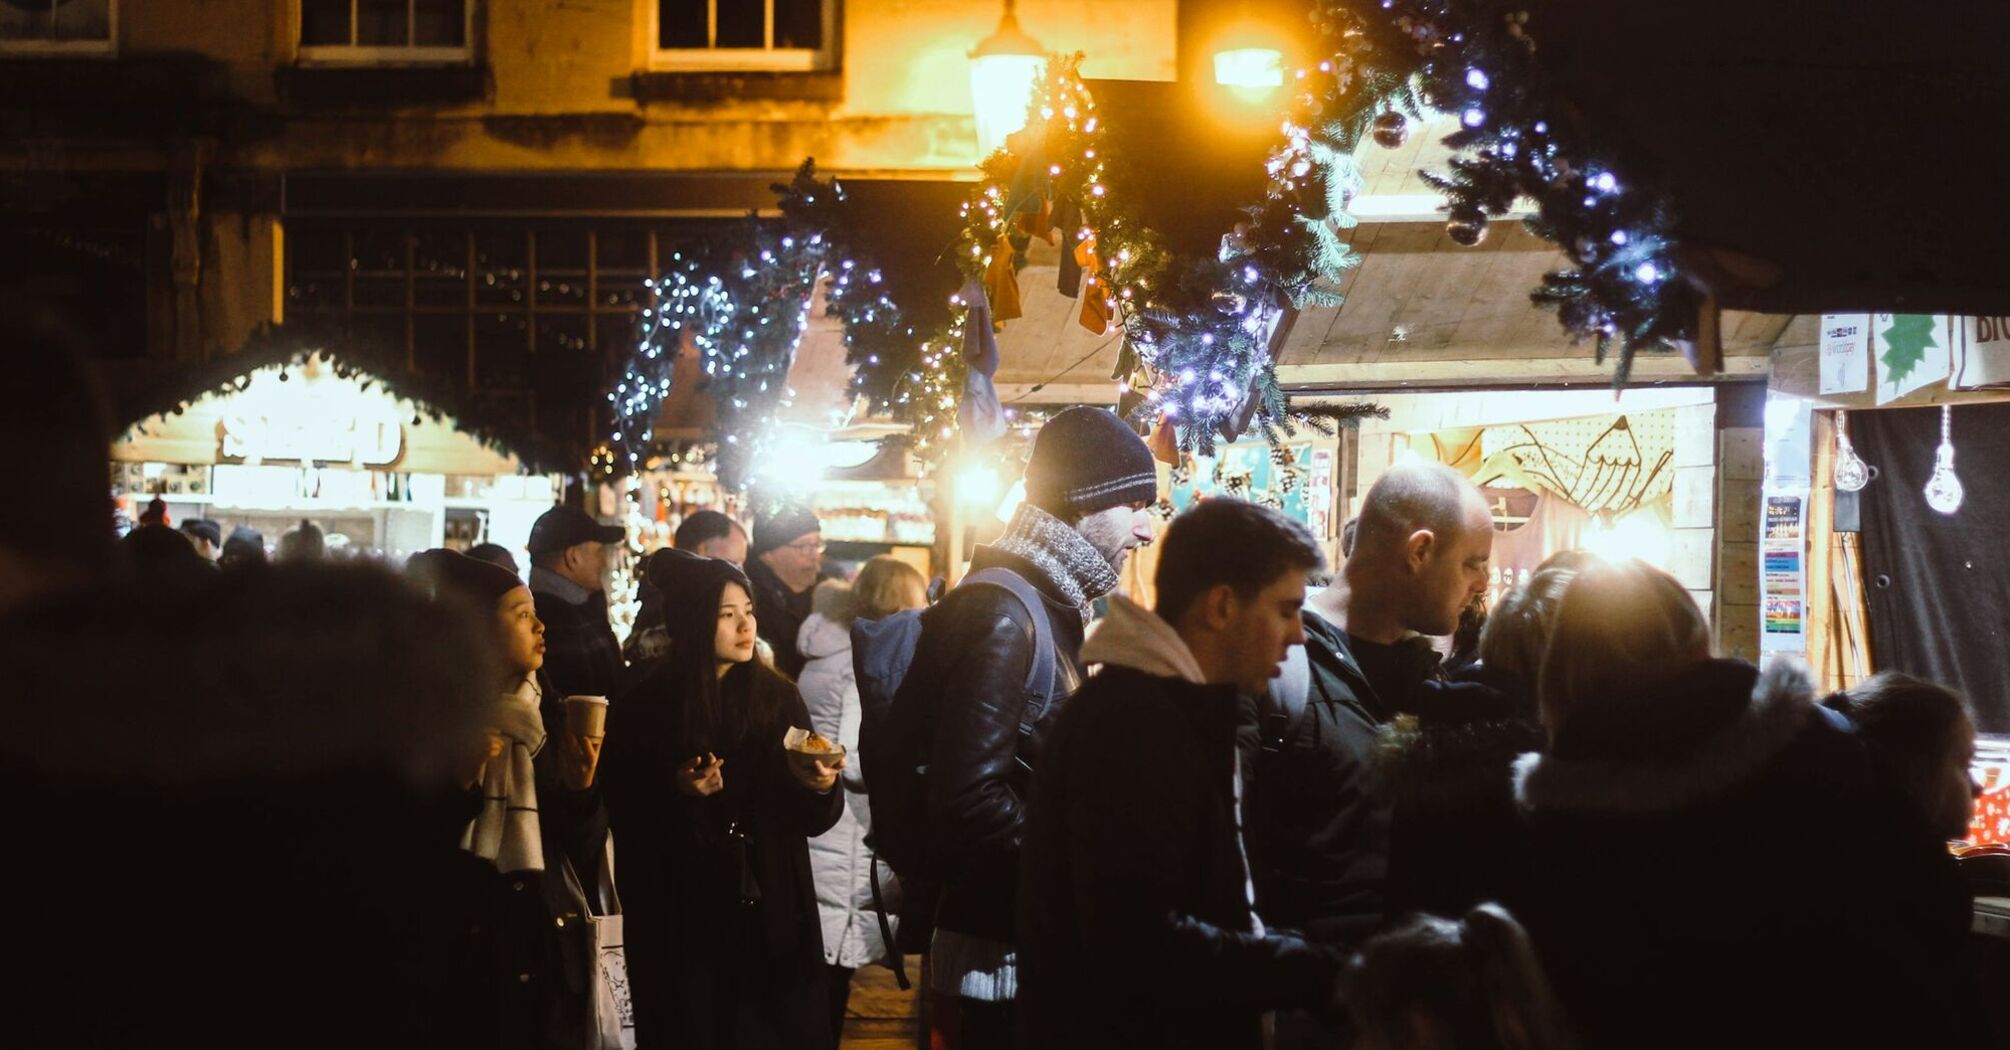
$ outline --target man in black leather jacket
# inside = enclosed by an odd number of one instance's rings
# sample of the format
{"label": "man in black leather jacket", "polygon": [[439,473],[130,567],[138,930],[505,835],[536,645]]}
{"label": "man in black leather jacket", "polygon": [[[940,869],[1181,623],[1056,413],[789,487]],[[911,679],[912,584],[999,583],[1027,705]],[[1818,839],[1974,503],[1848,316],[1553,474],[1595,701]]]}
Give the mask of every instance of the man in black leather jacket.
{"label": "man in black leather jacket", "polygon": [[1207,500],[1172,523],[1158,567],[1156,613],[1117,596],[1081,656],[1103,668],[1069,701],[1036,772],[1022,864],[1020,927],[1022,961],[1021,1046],[1028,1048],[1182,1047],[1251,1050],[1264,1046],[1262,1013],[1286,1007],[1333,1011],[1343,952],[1266,930],[1257,917],[1242,844],[1236,739],[1238,695],[1263,691],[1289,649],[1301,643],[1304,577],[1323,560],[1317,543],[1302,526],[1274,510],[1231,498]]}
{"label": "man in black leather jacket", "polygon": [[1369,489],[1360,518],[1355,547],[1344,567],[1344,580],[1309,600],[1303,616],[1306,641],[1302,664],[1296,653],[1263,701],[1246,703],[1241,739],[1245,772],[1252,802],[1248,823],[1260,909],[1266,920],[1326,941],[1356,944],[1382,924],[1390,813],[1375,767],[1379,729],[1398,713],[1414,712],[1425,683],[1440,677],[1438,656],[1423,635],[1451,633],[1461,609],[1486,586],[1493,531],[1490,514],[1480,492],[1455,471],[1436,464],[1395,466]]}
{"label": "man in black leather jacket", "polygon": [[[1110,411],[1078,407],[1058,414],[1038,434],[1026,473],[1027,498],[998,542],[977,550],[970,569],[1004,568],[1032,585],[1042,600],[1034,610],[1002,586],[960,586],[928,613],[900,696],[926,689],[936,709],[927,780],[927,822],[931,867],[943,878],[926,984],[938,1038],[951,1049],[1011,1047],[1017,982],[1014,923],[1019,848],[1026,812],[1027,772],[1037,764],[1041,737],[1080,678],[1078,658],[1091,602],[1116,589],[1119,569],[1129,550],[1152,538],[1147,509],[1157,496],[1155,463],[1141,439]],[[1052,639],[1051,682],[1029,683],[1038,633]],[[1033,616],[1045,618],[1045,632],[1036,631]],[[1041,705],[1029,718],[1026,705]]]}

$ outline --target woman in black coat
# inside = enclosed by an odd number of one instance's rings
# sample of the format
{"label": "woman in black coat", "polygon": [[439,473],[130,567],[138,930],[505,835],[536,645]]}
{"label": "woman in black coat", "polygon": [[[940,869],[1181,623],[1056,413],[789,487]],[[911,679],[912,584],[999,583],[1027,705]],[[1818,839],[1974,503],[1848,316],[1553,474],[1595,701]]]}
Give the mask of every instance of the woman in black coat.
{"label": "woman in black coat", "polygon": [[1953,1046],[1971,1033],[1934,931],[1921,922],[1921,902],[1945,890],[1933,877],[1933,845],[1913,835],[1913,819],[1880,780],[1847,722],[1820,707],[1804,669],[1782,662],[1761,671],[1740,661],[1709,659],[1709,624],[1676,580],[1637,561],[1585,568],[1565,592],[1540,677],[1538,700],[1549,747],[1516,763],[1516,797],[1531,821],[1534,886],[1521,914],[1587,1046],[1638,1048],[1716,1046]]}
{"label": "woman in black coat", "polygon": [[478,1016],[467,1017],[465,1031],[477,1045],[526,1050],[570,1050],[594,1046],[597,1033],[592,976],[597,959],[593,933],[585,918],[595,907],[588,899],[606,857],[607,817],[596,782],[599,742],[566,733],[561,701],[543,676],[544,633],[530,590],[509,570],[449,550],[437,549],[412,557],[407,573],[442,600],[463,599],[495,629],[503,659],[493,705],[488,714],[488,749],[467,772],[467,808],[454,832],[470,862],[487,875],[470,887],[469,920],[476,939],[473,981],[485,989]]}
{"label": "woman in black coat", "polygon": [[792,683],[754,659],[756,630],[751,587],[740,570],[726,562],[673,551],[651,560],[652,581],[666,597],[665,620],[673,643],[669,659],[612,705],[604,777],[611,819],[619,843],[626,946],[639,1047],[808,1049],[829,1043],[824,956],[806,840],[832,827],[842,811],[843,795],[835,789],[839,766],[794,757],[781,746],[787,729],[811,725],[805,705]]}

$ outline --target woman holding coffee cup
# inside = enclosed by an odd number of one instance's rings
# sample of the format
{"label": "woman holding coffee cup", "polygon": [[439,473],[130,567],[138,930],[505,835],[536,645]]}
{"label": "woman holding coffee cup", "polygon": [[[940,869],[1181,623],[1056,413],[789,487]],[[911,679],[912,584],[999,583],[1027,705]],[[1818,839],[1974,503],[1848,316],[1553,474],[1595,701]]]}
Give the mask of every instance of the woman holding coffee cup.
{"label": "woman holding coffee cup", "polygon": [[485,938],[479,950],[496,1008],[494,1017],[470,1018],[470,1030],[482,1033],[484,1046],[566,1048],[586,1046],[594,1029],[589,966],[597,965],[591,931],[583,918],[592,909],[581,887],[596,887],[606,858],[607,822],[596,779],[601,738],[566,728],[593,714],[592,704],[558,703],[543,677],[544,635],[530,591],[508,570],[440,548],[412,557],[407,572],[443,603],[457,599],[493,619],[501,643],[502,677],[487,739],[477,743],[463,772],[474,815],[461,831],[460,848],[492,865],[498,877],[487,897]]}
{"label": "woman holding coffee cup", "polygon": [[612,703],[603,781],[612,823],[620,839],[626,948],[639,1047],[811,1048],[828,1042],[823,953],[806,841],[835,824],[844,798],[836,788],[842,757],[827,761],[784,751],[787,730],[811,725],[796,686],[755,658],[756,614],[747,577],[730,563],[672,550],[650,560],[651,581],[663,594],[673,651],[656,670]]}

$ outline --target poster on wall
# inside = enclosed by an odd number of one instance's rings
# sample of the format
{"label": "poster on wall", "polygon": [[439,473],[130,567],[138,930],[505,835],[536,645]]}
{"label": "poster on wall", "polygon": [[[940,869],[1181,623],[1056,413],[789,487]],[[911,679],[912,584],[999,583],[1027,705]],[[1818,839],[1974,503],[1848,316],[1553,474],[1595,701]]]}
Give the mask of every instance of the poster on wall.
{"label": "poster on wall", "polygon": [[1293,465],[1288,470],[1275,463],[1268,443],[1218,446],[1213,457],[1195,455],[1190,480],[1172,486],[1169,497],[1177,514],[1199,499],[1221,495],[1268,503],[1322,535],[1312,520],[1313,508],[1329,513],[1332,481],[1330,451],[1325,464],[1323,498],[1313,496],[1320,480],[1312,475],[1313,447],[1309,443],[1284,446]]}
{"label": "poster on wall", "polygon": [[1821,394],[1860,393],[1868,389],[1871,335],[1870,330],[1871,314],[1825,314],[1820,319],[1819,388]]}
{"label": "poster on wall", "polygon": [[1963,317],[1958,321],[1954,369],[1949,385],[1959,389],[1969,389],[1988,386],[2010,385],[2010,317]]}
{"label": "poster on wall", "polygon": [[1760,562],[1762,614],[1761,652],[1805,652],[1806,613],[1805,528],[1806,489],[1768,492],[1764,500]]}
{"label": "poster on wall", "polygon": [[1944,315],[1898,314],[1873,314],[1872,318],[1873,352],[1877,367],[1877,404],[1886,404],[1922,388],[1946,380],[1950,375],[1953,334],[1952,319]]}

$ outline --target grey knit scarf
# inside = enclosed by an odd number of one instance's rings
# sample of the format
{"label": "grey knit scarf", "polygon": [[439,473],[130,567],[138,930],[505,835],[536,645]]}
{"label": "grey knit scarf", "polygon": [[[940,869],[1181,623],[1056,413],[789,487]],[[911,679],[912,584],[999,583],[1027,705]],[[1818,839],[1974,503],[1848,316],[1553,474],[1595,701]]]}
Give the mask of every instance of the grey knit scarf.
{"label": "grey knit scarf", "polygon": [[1083,610],[1086,618],[1091,602],[1115,590],[1119,584],[1119,577],[1107,558],[1068,524],[1030,503],[1021,503],[1004,533],[991,547],[1029,562],[1043,574],[1074,604]]}

